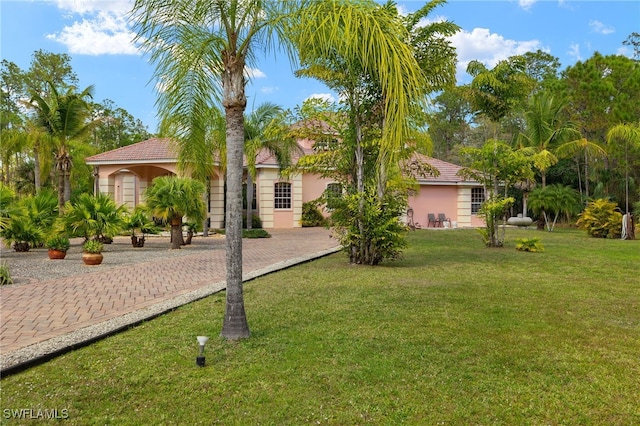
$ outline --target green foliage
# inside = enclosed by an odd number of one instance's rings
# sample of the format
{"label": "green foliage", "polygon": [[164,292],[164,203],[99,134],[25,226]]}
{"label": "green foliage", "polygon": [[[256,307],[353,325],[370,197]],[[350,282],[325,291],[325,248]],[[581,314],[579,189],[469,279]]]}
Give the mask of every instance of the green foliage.
{"label": "green foliage", "polygon": [[0,262],[0,286],[3,285],[8,285],[13,284],[13,282],[9,266],[4,262]]}
{"label": "green foliage", "polygon": [[9,221],[1,231],[0,229],[0,235],[4,240],[5,244],[9,247],[13,247],[16,252],[25,252],[30,250],[30,248],[35,247],[44,240],[44,234],[33,222],[27,215],[14,215]]}
{"label": "green foliage", "polygon": [[513,197],[503,198],[498,196],[484,202],[477,214],[485,220],[486,228],[480,232],[483,237],[484,242],[487,247],[502,247],[504,244],[504,229],[503,227],[502,237],[499,233],[499,222],[504,216],[515,201]]}
{"label": "green foliage", "polygon": [[[252,214],[252,218],[251,225],[252,228],[262,228],[262,222],[258,214]],[[247,229],[247,218],[246,213],[243,213],[243,228]]]}
{"label": "green foliage", "polygon": [[98,254],[102,252],[104,248],[104,244],[97,240],[92,239],[85,242],[82,247],[83,248],[83,252],[87,253]]}
{"label": "green foliage", "polygon": [[141,233],[144,236],[148,234],[157,234],[160,232],[161,228],[157,226],[151,217],[149,210],[145,205],[140,204],[135,207],[133,212],[124,214],[123,219],[123,228],[128,231],[129,231],[131,236],[137,236],[137,232]]}
{"label": "green foliage", "polygon": [[533,252],[544,252],[544,247],[539,238],[516,238],[516,250],[520,251]]}
{"label": "green foliage", "polygon": [[266,230],[262,229],[243,229],[243,235],[242,233],[243,238],[270,238],[271,236]]}
{"label": "green foliage", "polygon": [[[570,187],[559,184],[555,184],[540,188],[534,189],[530,194],[528,200],[528,205],[535,214],[543,216],[548,231],[552,232],[559,217],[564,216],[568,221],[572,215],[578,213],[580,205],[580,198],[579,193]],[[553,221],[549,220],[551,215],[554,215]]]}
{"label": "green foliage", "polygon": [[65,252],[69,250],[70,246],[70,241],[68,237],[61,235],[55,235],[47,239],[46,245],[48,249],[51,249]]}
{"label": "green foliage", "polygon": [[161,218],[169,221],[186,216],[191,220],[198,222],[204,220],[205,214],[205,207],[202,199],[202,195],[205,191],[204,184],[196,180],[189,178],[181,178],[173,176],[163,176],[153,180],[152,185],[146,190],[145,195],[146,202],[154,217]]}
{"label": "green foliage", "polygon": [[[18,205],[22,207],[24,212],[32,223],[45,234],[50,234],[58,217],[58,201],[56,195],[52,190],[47,188],[40,191],[37,195],[27,197],[19,201]],[[41,241],[39,245],[45,242]]]}
{"label": "green foliage", "polygon": [[[406,200],[399,194],[394,194],[387,193],[381,202],[372,188],[367,188],[364,193],[349,194],[336,201],[336,207],[331,217],[332,225],[339,241],[349,255],[351,263],[361,264],[376,265],[386,260],[394,260],[399,258],[403,249],[406,245],[406,226],[402,224],[399,218],[406,210]],[[358,217],[361,211],[363,216]]]}
{"label": "green foliage", "polygon": [[322,214],[315,202],[310,201],[303,203],[302,210],[301,223],[302,227],[312,227],[325,226],[327,222],[326,218]]}
{"label": "green foliage", "polygon": [[576,223],[579,228],[586,231],[590,236],[598,238],[620,238],[622,230],[622,214],[619,210],[617,204],[605,199],[598,199],[589,203],[585,209],[580,215]]}
{"label": "green foliage", "polygon": [[504,195],[508,192],[509,188],[516,183],[533,179],[532,160],[522,152],[514,150],[510,145],[503,141],[490,138],[481,148],[465,148],[460,151],[468,166],[461,169],[457,174],[462,177],[473,179],[483,184],[489,192],[490,196],[497,195],[501,186],[504,188]]}
{"label": "green foliage", "polygon": [[15,194],[13,190],[3,184],[0,184],[0,230],[4,228],[8,224],[10,217],[10,207],[15,199]]}
{"label": "green foliage", "polygon": [[75,201],[66,203],[64,213],[60,218],[59,225],[72,236],[84,237],[85,240],[92,238],[96,239],[107,240],[118,234],[122,229],[124,222],[123,218],[127,210],[126,205],[117,206],[114,200],[105,194],[100,193],[95,196],[86,193],[80,195]]}

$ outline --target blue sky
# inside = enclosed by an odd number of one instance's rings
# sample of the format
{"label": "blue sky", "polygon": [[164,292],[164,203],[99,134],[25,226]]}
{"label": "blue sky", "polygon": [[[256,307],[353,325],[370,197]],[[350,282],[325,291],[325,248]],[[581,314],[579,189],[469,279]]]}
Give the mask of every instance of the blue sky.
{"label": "blue sky", "polygon": [[[73,68],[79,78],[81,90],[90,85],[95,85],[94,100],[101,102],[107,98],[145,123],[152,133],[156,130],[157,122],[155,110],[156,93],[152,67],[131,42],[132,33],[124,17],[134,0],[0,0],[0,58],[14,62],[24,70],[28,69],[33,52],[39,49],[54,53],[65,53],[71,55]],[[605,55],[620,54],[631,57],[632,51],[621,43],[633,32],[640,32],[640,1],[498,0],[451,0],[431,13],[430,19],[447,19],[459,25],[462,30],[451,39],[458,52],[458,81],[464,83],[469,82],[464,70],[469,60],[480,60],[490,67],[510,56],[540,49],[558,58],[563,69],[598,52]],[[336,99],[322,84],[310,79],[298,79],[293,76],[292,66],[284,54],[261,58],[251,73],[254,77],[247,88],[248,111],[266,100],[291,109],[313,95]],[[411,12],[422,6],[425,1],[397,1],[402,11]]]}

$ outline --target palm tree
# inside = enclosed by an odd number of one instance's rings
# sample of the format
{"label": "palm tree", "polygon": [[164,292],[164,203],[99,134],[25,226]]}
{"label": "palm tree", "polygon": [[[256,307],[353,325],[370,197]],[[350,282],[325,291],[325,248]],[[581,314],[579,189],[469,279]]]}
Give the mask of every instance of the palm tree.
{"label": "palm tree", "polygon": [[385,103],[386,118],[383,139],[391,152],[402,144],[406,129],[405,117],[409,111],[407,96],[412,87],[406,82],[407,75],[422,75],[410,50],[397,34],[386,31],[391,25],[380,25],[383,19],[398,19],[387,14],[375,13],[381,6],[373,1],[342,0],[258,1],[232,0],[136,0],[132,13],[139,39],[156,65],[156,74],[163,90],[159,95],[159,113],[161,117],[183,116],[186,139],[196,144],[204,137],[208,110],[218,101],[225,109],[227,184],[226,213],[226,241],[227,301],[221,336],[230,339],[238,339],[250,336],[246,319],[242,289],[242,194],[245,95],[245,67],[255,61],[256,48],[270,49],[276,46],[276,34],[281,45],[294,57],[294,46],[300,48],[303,43],[320,48],[316,52],[335,52],[341,56],[358,58],[373,79],[377,79],[382,90],[390,101]]}
{"label": "palm tree", "polygon": [[630,213],[629,204],[629,149],[631,144],[631,149],[640,149],[640,123],[634,123],[632,124],[619,124],[610,129],[607,134],[607,143],[612,144],[616,141],[621,141],[624,145],[625,167],[625,213],[627,222],[626,225],[626,234],[624,237],[631,240],[635,239],[635,233],[633,221],[633,217]]}
{"label": "palm tree", "polygon": [[203,220],[205,215],[205,208],[202,196],[205,190],[204,185],[199,181],[189,178],[181,178],[173,176],[164,176],[154,179],[152,184],[145,192],[145,200],[154,217],[166,220],[171,226],[171,249],[180,249],[183,241],[182,232],[182,220],[185,215],[192,221],[198,222]]}
{"label": "palm tree", "polygon": [[545,92],[538,92],[531,99],[525,112],[526,129],[518,138],[523,152],[533,157],[534,166],[540,171],[542,188],[546,187],[546,171],[559,161],[554,150],[564,144],[571,145],[583,139],[577,129],[569,123],[562,121],[562,113],[566,104],[558,101]]}
{"label": "palm tree", "polygon": [[59,93],[58,89],[49,81],[50,91],[47,99],[35,92],[29,104],[35,111],[37,124],[54,138],[55,148],[56,167],[58,175],[58,204],[60,215],[64,210],[64,203],[70,199],[70,173],[72,165],[72,160],[70,152],[70,142],[89,132],[94,122],[89,121],[90,115],[90,104],[88,99],[92,98],[93,86],[89,86],[78,94],[73,87],[68,89],[66,93]]}
{"label": "palm tree", "polygon": [[[579,194],[573,188],[559,184],[555,184],[546,187],[533,190],[529,196],[529,204],[532,210],[537,214],[543,216],[545,225],[548,231],[552,232],[559,216],[564,215],[568,217],[576,211],[576,206],[579,206]],[[554,218],[552,223],[550,223],[550,215],[554,213]]]}

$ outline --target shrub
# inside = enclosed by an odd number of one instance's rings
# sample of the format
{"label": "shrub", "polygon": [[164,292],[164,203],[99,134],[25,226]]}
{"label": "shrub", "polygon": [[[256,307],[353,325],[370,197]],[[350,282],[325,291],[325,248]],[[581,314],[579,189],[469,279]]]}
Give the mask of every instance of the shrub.
{"label": "shrub", "polygon": [[84,237],[86,241],[90,238],[97,239],[107,242],[111,241],[111,238],[119,233],[123,226],[123,217],[127,210],[125,205],[117,206],[114,200],[105,194],[100,193],[95,196],[88,194],[81,194],[74,202],[66,202],[64,213],[60,219],[62,227],[73,236]]}
{"label": "shrub", "polygon": [[539,238],[519,238],[515,240],[517,242],[516,246],[516,250],[520,251],[531,252],[543,252],[544,248]]}
{"label": "shrub", "polygon": [[4,238],[5,244],[10,247],[12,246],[16,252],[24,252],[29,251],[30,248],[35,246],[44,239],[43,232],[26,216],[13,216],[6,225],[0,232],[0,236]]}
{"label": "shrub", "polygon": [[[252,228],[262,228],[262,223],[260,217],[256,214],[252,214],[252,219],[251,224]],[[243,213],[243,228],[247,228],[247,220],[246,213]]]}
{"label": "shrub", "polygon": [[622,230],[622,215],[616,203],[603,199],[598,199],[589,203],[583,212],[579,215],[579,219],[576,223],[579,228],[587,231],[590,236],[598,238],[620,238]]}
{"label": "shrub", "polygon": [[336,205],[331,217],[332,224],[335,234],[349,256],[350,262],[357,264],[377,265],[386,260],[394,260],[400,258],[403,249],[407,244],[405,239],[407,228],[400,220],[401,215],[406,211],[406,201],[401,194],[393,193],[386,193],[382,201],[377,197],[376,188],[368,187],[364,193],[350,194],[336,200]]}
{"label": "shrub", "polygon": [[0,263],[0,285],[6,285],[13,284],[13,281],[11,277],[9,266],[6,263],[2,262],[4,263]]}
{"label": "shrub", "polygon": [[83,245],[83,250],[85,253],[89,253],[98,254],[102,252],[104,248],[104,244],[97,240],[87,240]]}
{"label": "shrub", "polygon": [[253,229],[249,230],[245,229],[243,231],[243,238],[270,238],[271,236],[266,230],[262,229]]}
{"label": "shrub", "polygon": [[320,210],[314,202],[305,202],[302,207],[301,226],[304,227],[312,227],[325,226],[327,221],[325,217],[322,214]]}
{"label": "shrub", "polygon": [[48,248],[53,250],[64,251],[64,252],[68,251],[70,247],[70,243],[69,239],[65,236],[60,235],[56,235],[49,238],[46,243],[47,247]]}

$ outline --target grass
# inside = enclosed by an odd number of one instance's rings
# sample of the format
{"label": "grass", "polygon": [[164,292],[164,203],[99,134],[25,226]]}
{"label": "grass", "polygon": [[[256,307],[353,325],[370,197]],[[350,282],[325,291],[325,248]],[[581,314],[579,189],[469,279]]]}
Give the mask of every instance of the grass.
{"label": "grass", "polygon": [[[638,273],[640,242],[593,239],[578,231],[561,229],[551,233],[529,230],[508,230],[505,248],[487,250],[475,230],[435,231],[419,230],[410,234],[410,246],[402,260],[378,267],[351,266],[340,253],[245,283],[245,302],[252,338],[232,344],[218,338],[225,304],[224,294],[211,296],[124,332],[2,380],[2,409],[23,408],[69,410],[65,424],[174,424],[277,425],[324,424],[341,425],[522,424],[631,425],[640,423],[640,280]],[[529,253],[515,250],[515,239],[541,237],[545,252]],[[211,335],[206,351],[207,367],[199,368],[194,364],[198,351],[195,335]]]}

